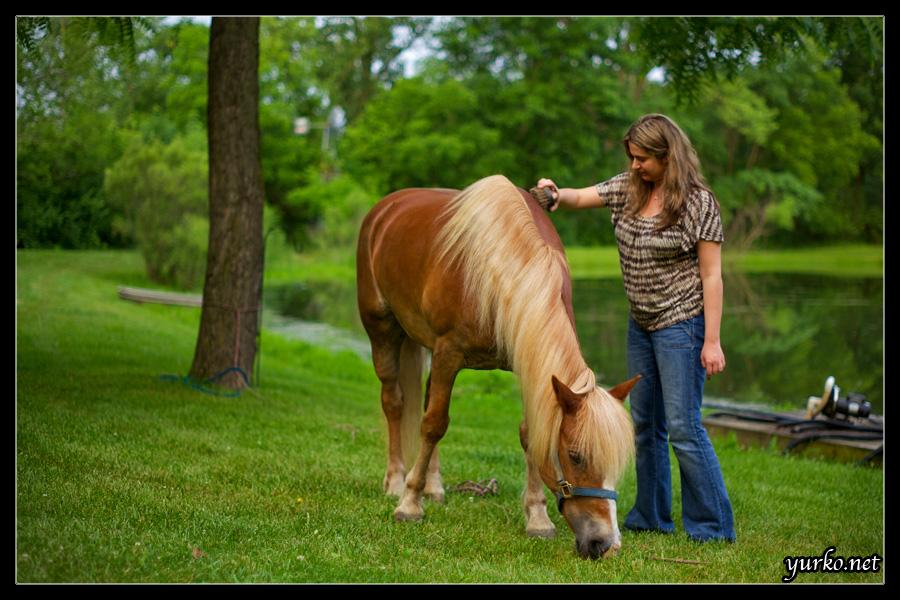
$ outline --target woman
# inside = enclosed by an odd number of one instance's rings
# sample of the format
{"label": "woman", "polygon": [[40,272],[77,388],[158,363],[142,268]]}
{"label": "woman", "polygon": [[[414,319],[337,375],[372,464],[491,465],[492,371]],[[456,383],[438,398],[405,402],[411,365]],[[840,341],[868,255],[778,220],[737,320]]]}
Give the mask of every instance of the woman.
{"label": "woman", "polygon": [[704,381],[725,369],[725,360],[719,337],[722,308],[721,245],[723,236],[718,204],[700,172],[699,162],[688,138],[674,122],[662,115],[642,116],[622,139],[632,170],[589,188],[558,188],[552,180],[540,179],[538,187],[549,187],[555,203],[549,210],[606,207],[611,210],[625,287],[630,306],[627,352],[629,376],[643,375],[629,396],[636,435],[637,494],[635,505],[625,519],[624,529],[672,532],[669,442],[679,463],[682,497],[682,520],[686,533],[696,541],[735,540],[732,509],[716,454],[700,419]]}

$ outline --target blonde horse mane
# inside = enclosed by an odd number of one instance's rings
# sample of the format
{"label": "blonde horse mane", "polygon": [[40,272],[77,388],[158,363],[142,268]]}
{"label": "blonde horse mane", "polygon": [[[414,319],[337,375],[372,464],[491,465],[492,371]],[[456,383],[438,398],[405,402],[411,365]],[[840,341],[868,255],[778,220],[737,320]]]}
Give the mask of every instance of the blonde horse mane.
{"label": "blonde horse mane", "polygon": [[448,220],[435,241],[438,254],[448,267],[459,263],[465,276],[465,290],[476,309],[477,324],[484,329],[492,328],[496,349],[517,376],[522,387],[524,416],[529,430],[529,452],[539,460],[546,460],[557,447],[562,412],[555,398],[551,382],[554,375],[576,393],[587,394],[574,437],[587,464],[605,464],[605,475],[618,479],[633,452],[633,436],[630,418],[618,400],[596,385],[595,377],[584,361],[576,333],[563,301],[562,293],[569,266],[564,254],[544,241],[519,190],[506,177],[495,175],[476,182],[457,195],[447,208]]}

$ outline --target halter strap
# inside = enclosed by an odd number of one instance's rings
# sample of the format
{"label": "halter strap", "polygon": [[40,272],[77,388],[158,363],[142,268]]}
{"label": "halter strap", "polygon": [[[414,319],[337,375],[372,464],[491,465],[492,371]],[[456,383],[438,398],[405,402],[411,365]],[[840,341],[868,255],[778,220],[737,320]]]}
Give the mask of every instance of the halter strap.
{"label": "halter strap", "polygon": [[556,494],[558,511],[562,513],[563,500],[569,498],[578,496],[599,498],[617,501],[617,492],[601,488],[577,487],[568,483],[564,476],[559,458],[558,453],[553,454],[554,466],[559,486]]}

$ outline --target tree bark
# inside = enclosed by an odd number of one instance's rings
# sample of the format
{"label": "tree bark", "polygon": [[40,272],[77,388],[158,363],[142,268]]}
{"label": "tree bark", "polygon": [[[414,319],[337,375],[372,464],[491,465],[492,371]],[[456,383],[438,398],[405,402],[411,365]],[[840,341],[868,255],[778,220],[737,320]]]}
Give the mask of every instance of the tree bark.
{"label": "tree bark", "polygon": [[262,292],[263,257],[263,209],[264,195],[261,166],[258,109],[259,18],[215,17],[211,23],[208,80],[209,205],[209,244],[201,320],[191,376],[206,379],[225,373],[218,382],[231,388],[243,388],[252,375],[257,346],[258,321]]}

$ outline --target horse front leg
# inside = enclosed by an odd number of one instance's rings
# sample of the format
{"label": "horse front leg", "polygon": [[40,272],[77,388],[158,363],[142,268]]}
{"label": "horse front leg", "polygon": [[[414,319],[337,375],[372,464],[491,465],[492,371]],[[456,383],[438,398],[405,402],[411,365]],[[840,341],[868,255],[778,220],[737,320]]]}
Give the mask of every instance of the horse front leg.
{"label": "horse front leg", "polygon": [[444,435],[449,424],[449,403],[455,378],[461,367],[461,361],[456,359],[454,353],[444,353],[436,346],[433,356],[427,406],[421,422],[420,448],[414,465],[407,474],[404,494],[394,513],[396,519],[400,521],[417,521],[423,519],[424,513],[422,499],[428,483],[430,494],[434,495],[435,487],[440,487],[440,498],[444,497],[439,475],[439,462],[437,458],[437,445]]}
{"label": "horse front leg", "polygon": [[546,506],[546,497],[540,472],[528,449],[528,439],[527,426],[523,421],[520,425],[520,442],[524,451],[526,462],[526,486],[524,494],[524,509],[526,520],[526,532],[529,537],[555,538],[555,526],[548,516]]}

